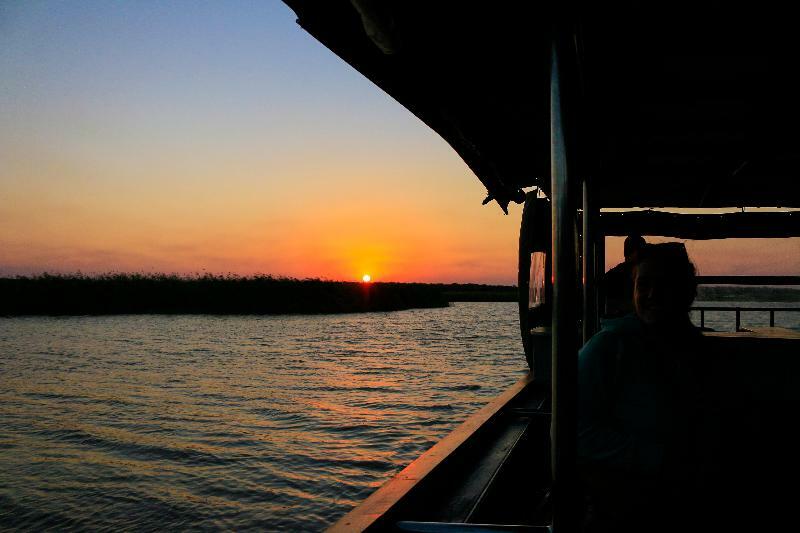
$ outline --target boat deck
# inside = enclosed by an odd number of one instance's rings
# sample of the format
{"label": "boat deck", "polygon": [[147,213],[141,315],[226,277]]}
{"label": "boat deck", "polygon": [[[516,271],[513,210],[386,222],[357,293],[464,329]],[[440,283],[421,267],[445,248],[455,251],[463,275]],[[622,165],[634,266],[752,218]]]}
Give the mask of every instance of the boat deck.
{"label": "boat deck", "polygon": [[[549,415],[547,401],[550,384],[534,382],[529,374],[476,413],[398,474],[332,527],[330,532],[395,530],[399,521],[518,524],[545,523],[549,510],[545,503],[549,480]],[[531,486],[531,479],[542,480],[541,486]],[[532,498],[542,501],[542,505],[531,505]],[[525,491],[512,490],[524,482]]]}
{"label": "boat deck", "polygon": [[[483,531],[525,530],[534,531],[551,522],[550,490],[550,441],[549,382],[536,382],[529,374],[463,423],[334,525],[330,531],[451,531],[460,523],[459,529],[471,530],[470,524],[497,524]],[[731,525],[756,524],[765,519],[762,510],[775,518],[788,507],[778,486],[793,480],[800,469],[791,459],[800,445],[793,425],[800,407],[800,332],[781,328],[762,328],[749,331],[704,333],[707,343],[706,355],[713,371],[704,386],[709,405],[702,406],[704,424],[713,434],[712,441],[700,443],[708,450],[705,481],[715,496],[709,498],[709,508],[722,513],[725,507],[739,506],[739,515],[727,515]]]}

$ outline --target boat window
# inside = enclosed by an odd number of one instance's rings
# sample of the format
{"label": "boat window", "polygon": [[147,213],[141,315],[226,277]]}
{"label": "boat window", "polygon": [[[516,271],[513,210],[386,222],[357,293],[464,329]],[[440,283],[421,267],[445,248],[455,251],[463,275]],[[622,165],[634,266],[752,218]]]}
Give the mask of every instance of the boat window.
{"label": "boat window", "polygon": [[545,305],[545,279],[546,253],[542,251],[531,252],[529,285],[529,308],[532,309]]}

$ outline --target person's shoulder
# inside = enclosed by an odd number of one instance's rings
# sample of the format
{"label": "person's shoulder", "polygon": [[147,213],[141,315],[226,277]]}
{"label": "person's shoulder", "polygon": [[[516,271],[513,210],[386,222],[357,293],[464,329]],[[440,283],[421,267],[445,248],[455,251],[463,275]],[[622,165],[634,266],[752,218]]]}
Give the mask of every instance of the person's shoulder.
{"label": "person's shoulder", "polygon": [[637,333],[642,331],[642,322],[633,312],[622,317],[604,320],[602,324],[602,328],[600,332],[612,336],[626,335],[632,333]]}
{"label": "person's shoulder", "polygon": [[642,331],[642,323],[634,313],[619,318],[604,320],[602,329],[590,338],[579,352],[579,370],[581,374],[588,375],[596,372],[600,372],[615,360],[619,360],[619,355],[630,342],[636,342]]}
{"label": "person's shoulder", "polygon": [[625,284],[628,283],[631,278],[630,266],[623,262],[617,265],[606,272],[603,279],[607,285],[621,287]]}
{"label": "person's shoulder", "polygon": [[607,271],[605,275],[608,276],[614,276],[625,275],[628,273],[630,266],[625,262],[621,262]]}
{"label": "person's shoulder", "polygon": [[602,329],[589,340],[584,347],[584,350],[593,351],[599,350],[602,351],[610,347],[616,347],[621,339],[623,339],[640,334],[642,330],[642,324],[639,318],[634,314],[629,314],[622,317],[603,320]]}

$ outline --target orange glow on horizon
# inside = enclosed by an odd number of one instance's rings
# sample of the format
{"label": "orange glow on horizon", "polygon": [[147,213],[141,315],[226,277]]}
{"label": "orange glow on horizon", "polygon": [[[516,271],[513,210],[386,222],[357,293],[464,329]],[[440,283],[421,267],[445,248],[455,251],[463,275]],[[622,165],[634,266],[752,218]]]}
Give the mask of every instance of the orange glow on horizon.
{"label": "orange glow on horizon", "polygon": [[365,283],[367,283],[371,282],[372,279],[370,275],[368,274],[364,274],[362,277],[362,281]]}
{"label": "orange glow on horizon", "polygon": [[[516,284],[521,206],[513,202],[506,217],[495,203],[481,207],[487,189],[448,143],[405,108],[368,81],[298,27],[292,9],[281,5],[266,17],[226,8],[224,17],[208,17],[205,31],[174,32],[175,25],[198,23],[197,13],[183,19],[186,10],[164,10],[172,24],[125,24],[126,39],[120,40],[113,29],[138,8],[103,2],[89,33],[80,8],[44,9],[20,1],[12,10],[10,31],[0,31],[0,71],[4,71],[0,133],[0,277],[47,272],[97,274],[106,272],[257,275],[360,283],[365,273],[381,282]],[[751,274],[792,275],[800,274],[800,237],[781,239],[735,239],[686,243],[701,275]],[[242,34],[244,28],[230,22],[240,15],[242,21],[267,20],[276,30]],[[607,238],[606,270],[622,260],[622,238]],[[0,7],[0,27],[6,30],[6,12]],[[219,33],[226,46],[206,37]],[[46,39],[30,41],[29,35],[47,35]]]}

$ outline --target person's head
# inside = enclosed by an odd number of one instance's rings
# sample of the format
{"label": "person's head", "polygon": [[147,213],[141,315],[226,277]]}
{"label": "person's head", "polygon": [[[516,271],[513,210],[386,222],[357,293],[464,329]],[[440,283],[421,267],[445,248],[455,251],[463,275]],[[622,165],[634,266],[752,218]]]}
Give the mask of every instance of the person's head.
{"label": "person's head", "polygon": [[637,316],[648,325],[665,326],[686,322],[691,305],[696,295],[697,284],[695,267],[690,260],[683,243],[674,243],[652,244],[648,245],[639,252],[638,260],[634,268],[634,306]]}
{"label": "person's head", "polygon": [[631,234],[626,237],[623,248],[625,260],[625,263],[634,264],[638,261],[638,257],[641,252],[647,245],[645,239],[641,236],[637,234]]}

